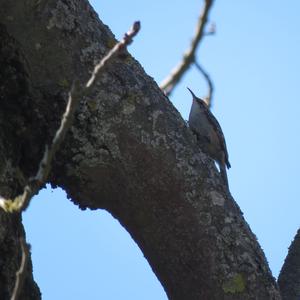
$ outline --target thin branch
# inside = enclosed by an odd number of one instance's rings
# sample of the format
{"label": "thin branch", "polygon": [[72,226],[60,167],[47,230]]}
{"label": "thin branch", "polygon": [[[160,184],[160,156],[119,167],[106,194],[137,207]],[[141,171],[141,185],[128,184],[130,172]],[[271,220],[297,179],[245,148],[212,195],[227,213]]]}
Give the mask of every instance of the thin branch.
{"label": "thin branch", "polygon": [[21,237],[20,239],[20,243],[21,247],[22,255],[20,267],[16,273],[16,279],[14,289],[11,298],[11,300],[18,300],[20,296],[20,294],[22,290],[23,284],[26,277],[27,269],[27,265],[29,257],[29,251],[30,247],[25,241],[24,237]]}
{"label": "thin branch", "polygon": [[39,168],[35,177],[30,179],[28,185],[25,186],[23,193],[12,200],[0,197],[0,207],[9,212],[20,212],[26,210],[32,197],[38,192],[41,187],[46,181],[50,172],[53,159],[68,130],[71,126],[74,118],[74,113],[81,98],[89,92],[98,78],[105,68],[108,63],[112,61],[115,56],[125,50],[127,46],[131,44],[135,35],[139,32],[141,26],[139,21],[136,21],[128,32],[124,36],[122,40],[116,44],[100,62],[95,67],[90,78],[85,85],[81,88],[78,83],[74,84],[70,93],[65,113],[62,118],[60,126],[55,135],[49,148],[47,145],[42,160],[40,161]]}
{"label": "thin branch", "polygon": [[212,105],[212,101],[214,89],[214,86],[209,74],[205,70],[199,63],[195,60],[194,64],[195,66],[201,74],[202,74],[206,81],[208,85],[208,94],[205,99],[206,104],[207,102],[208,107],[211,107]]}
{"label": "thin branch", "polygon": [[107,64],[110,60],[122,51],[126,49],[126,47],[132,43],[133,39],[133,38],[139,31],[141,26],[139,21],[135,21],[130,30],[126,33],[125,34],[122,40],[113,47],[105,57],[101,60],[99,64],[96,65],[93,72],[91,77],[88,81],[86,85],[86,88],[90,88],[94,82],[100,74],[99,70],[103,70],[103,69]]}
{"label": "thin branch", "polygon": [[166,95],[170,95],[175,87],[179,82],[184,74],[190,66],[195,60],[195,54],[198,47],[202,39],[206,34],[204,31],[205,26],[207,22],[210,9],[213,3],[213,0],[205,0],[205,3],[197,23],[195,35],[192,40],[191,44],[188,50],[184,54],[182,60],[161,83],[160,87]]}

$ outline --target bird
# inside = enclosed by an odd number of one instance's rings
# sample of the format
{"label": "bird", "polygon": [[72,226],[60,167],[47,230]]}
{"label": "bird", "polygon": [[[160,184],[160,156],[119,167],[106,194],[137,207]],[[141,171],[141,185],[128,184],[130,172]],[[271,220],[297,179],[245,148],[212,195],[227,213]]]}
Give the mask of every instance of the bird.
{"label": "bird", "polygon": [[229,169],[231,166],[229,162],[228,153],[224,136],[220,124],[210,110],[208,106],[205,101],[195,96],[195,94],[188,88],[187,88],[190,92],[192,94],[193,100],[189,116],[189,120],[188,123],[190,128],[195,135],[202,151],[214,160],[218,164],[221,176],[223,179],[225,185],[229,188],[226,167]]}

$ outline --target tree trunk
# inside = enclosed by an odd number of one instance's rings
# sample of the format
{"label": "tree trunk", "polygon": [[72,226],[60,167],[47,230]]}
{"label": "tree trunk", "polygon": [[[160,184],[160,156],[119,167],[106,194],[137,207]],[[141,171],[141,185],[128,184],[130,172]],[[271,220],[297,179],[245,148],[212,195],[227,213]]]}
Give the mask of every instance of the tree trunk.
{"label": "tree trunk", "polygon": [[[115,60],[106,70],[92,93],[81,101],[73,126],[55,159],[50,179],[51,185],[63,187],[71,199],[82,208],[105,209],[119,220],[139,246],[171,299],[281,299],[278,290],[263,253],[237,205],[226,188],[212,160],[200,151],[192,134],[179,114],[155,83],[129,54],[124,54]],[[1,171],[0,194],[7,197],[16,195],[21,191],[25,181],[36,172],[45,144],[50,142],[56,129],[65,106],[68,92],[74,79],[85,82],[94,65],[115,43],[114,37],[85,0],[13,1],[1,0],[1,33],[8,38],[16,49],[14,57],[10,51],[6,51],[10,59],[1,82],[1,156]],[[2,277],[12,279],[18,266],[17,259],[5,257],[4,263],[13,259],[14,265],[13,271],[2,268],[1,286],[8,284]],[[22,228],[19,219],[15,225],[8,221],[5,226],[14,243],[11,247],[16,252],[16,234],[9,233],[13,225]],[[27,287],[35,288],[30,274]],[[0,253],[4,252],[5,244],[0,239]],[[11,284],[5,289],[11,291]],[[3,218],[12,218],[3,214]]]}
{"label": "tree trunk", "polygon": [[298,229],[294,239],[289,248],[288,254],[281,270],[278,278],[278,282],[283,300],[300,300],[300,229]]}

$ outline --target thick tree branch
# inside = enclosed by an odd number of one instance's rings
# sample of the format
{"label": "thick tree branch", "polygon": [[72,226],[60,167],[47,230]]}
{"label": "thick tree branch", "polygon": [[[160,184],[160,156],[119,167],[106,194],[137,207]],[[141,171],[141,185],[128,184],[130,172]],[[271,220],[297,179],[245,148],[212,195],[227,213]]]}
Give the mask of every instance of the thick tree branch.
{"label": "thick tree branch", "polygon": [[52,165],[52,161],[55,155],[64,139],[66,134],[73,122],[75,110],[76,110],[80,100],[92,89],[97,79],[101,75],[108,63],[110,63],[113,59],[116,56],[126,49],[127,46],[132,43],[133,37],[140,31],[140,22],[136,21],[130,30],[126,33],[121,41],[116,44],[100,62],[96,65],[88,82],[81,88],[77,82],[73,85],[71,92],[69,94],[69,98],[67,104],[65,113],[63,115],[60,126],[57,131],[51,143],[50,147],[46,146],[42,160],[40,161],[39,168],[35,177],[29,180],[29,184],[25,186],[23,193],[12,200],[7,200],[0,196],[0,207],[8,212],[20,212],[26,210],[32,197],[36,194],[45,183],[48,177]]}
{"label": "thick tree branch", "polygon": [[205,3],[197,23],[195,35],[192,40],[191,44],[188,50],[184,54],[182,60],[160,84],[160,88],[163,90],[166,95],[170,95],[175,87],[179,82],[184,74],[195,60],[195,54],[198,47],[204,36],[206,35],[204,29],[208,19],[208,15],[213,3],[213,0],[205,0]]}
{"label": "thick tree branch", "polygon": [[[0,101],[1,105],[0,116],[1,129],[0,140],[0,194],[4,195],[8,198],[12,198],[21,191],[25,183],[23,179],[24,177],[20,171],[22,163],[18,154],[24,141],[24,130],[18,133],[18,129],[28,126],[28,123],[22,121],[27,112],[32,123],[34,120],[34,114],[28,101],[33,102],[34,97],[30,93],[32,90],[27,89],[26,71],[24,58],[20,46],[12,36],[10,36],[4,26],[0,23]],[[40,300],[40,295],[39,289],[33,279],[32,272],[32,266],[29,252],[25,242],[25,235],[21,220],[21,214],[9,214],[0,209],[0,275],[0,299],[6,300],[10,299],[15,287],[14,298],[20,292],[19,298],[23,300]],[[22,267],[16,276],[16,272],[21,260],[22,260]],[[30,159],[29,165],[34,163],[37,169],[38,162]],[[37,127],[33,125],[34,131],[38,131]],[[16,277],[19,283],[15,284]],[[2,10],[5,7],[1,5]],[[11,166],[19,166],[14,168]],[[22,252],[22,258],[21,257],[20,252]]]}
{"label": "thick tree branch", "polygon": [[[67,132],[72,125],[76,108],[77,109],[79,102],[93,87],[97,79],[102,73],[107,65],[131,43],[133,38],[138,32],[140,29],[140,22],[135,22],[130,30],[125,34],[123,39],[115,45],[101,61],[96,65],[88,82],[81,88],[78,83],[74,84],[69,96],[66,109],[63,115],[60,126],[55,134],[55,135],[49,148],[47,145],[42,159],[39,164],[39,168],[35,177],[29,180],[29,184],[25,186],[23,194],[18,196],[13,200],[7,200],[1,197],[0,200],[0,205],[6,212],[21,212],[26,210],[32,198],[46,181],[50,172],[52,165],[52,161],[55,155],[64,139]],[[29,250],[24,237],[23,236],[20,240],[22,255],[21,265],[19,269],[16,273],[16,281],[11,300],[18,300],[20,296],[26,274],[26,268],[29,256]]]}
{"label": "thick tree branch", "polygon": [[300,229],[299,229],[294,239],[289,248],[288,254],[281,270],[278,278],[278,282],[283,300],[300,300]]}

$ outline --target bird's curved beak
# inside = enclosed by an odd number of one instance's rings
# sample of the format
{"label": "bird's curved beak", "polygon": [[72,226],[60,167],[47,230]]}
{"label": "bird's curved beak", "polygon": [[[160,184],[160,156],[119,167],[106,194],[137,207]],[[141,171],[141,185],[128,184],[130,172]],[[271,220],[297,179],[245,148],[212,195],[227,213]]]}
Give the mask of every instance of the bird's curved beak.
{"label": "bird's curved beak", "polygon": [[187,87],[187,88],[191,94],[192,94],[193,98],[197,98],[193,92],[192,91],[192,90]]}

